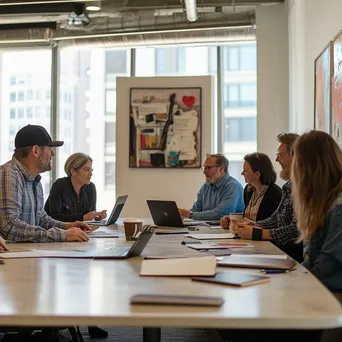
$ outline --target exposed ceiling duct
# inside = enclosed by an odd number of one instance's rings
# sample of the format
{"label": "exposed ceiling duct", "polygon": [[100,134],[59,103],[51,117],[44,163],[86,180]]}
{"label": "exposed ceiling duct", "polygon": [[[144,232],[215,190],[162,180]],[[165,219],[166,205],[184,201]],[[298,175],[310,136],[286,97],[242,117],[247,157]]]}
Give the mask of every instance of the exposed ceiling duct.
{"label": "exposed ceiling duct", "polygon": [[65,0],[0,0],[0,44],[31,42],[53,43],[55,41],[59,41],[64,45],[82,44],[86,42],[108,43],[116,45],[130,46],[173,43],[184,44],[195,43],[199,41],[217,43],[224,41],[232,41],[246,39],[255,39],[255,6],[258,5],[284,2],[262,0],[258,1],[246,0],[197,0],[198,19],[194,22],[188,22],[184,6],[186,0],[101,0],[101,11],[84,13],[89,19],[89,25],[85,26],[70,25],[70,13],[77,2],[84,9],[88,3],[99,3],[99,0],[74,0],[73,2]]}

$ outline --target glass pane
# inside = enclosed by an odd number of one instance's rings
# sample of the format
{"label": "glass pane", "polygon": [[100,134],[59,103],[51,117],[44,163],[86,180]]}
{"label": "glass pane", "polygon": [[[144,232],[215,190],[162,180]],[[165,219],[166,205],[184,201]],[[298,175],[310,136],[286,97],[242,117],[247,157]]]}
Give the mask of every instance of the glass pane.
{"label": "glass pane", "polygon": [[256,70],[256,61],[257,63],[256,56],[256,46],[254,43],[253,45],[243,46],[242,45],[240,49],[241,61],[240,66],[241,64],[241,70]]}
{"label": "glass pane", "polygon": [[[2,86],[0,90],[1,102],[1,111],[4,115],[1,116],[1,138],[0,159],[1,165],[11,159],[14,149],[14,139],[15,135],[19,129],[28,124],[37,124],[43,126],[50,132],[50,99],[44,99],[34,98],[33,94],[39,89],[51,93],[51,50],[8,50],[0,51],[0,74]],[[49,193],[51,172],[42,173],[42,182],[45,198]],[[33,107],[41,109],[41,114],[37,115],[38,111],[33,116]],[[48,114],[44,113],[48,107]]]}
{"label": "glass pane", "polygon": [[240,87],[240,97],[241,105],[250,107],[251,106],[255,106],[256,104],[256,99],[257,95],[256,90],[256,84],[254,83],[248,83],[244,84],[241,84]]}
{"label": "glass pane", "polygon": [[136,49],[136,76],[154,76],[159,75],[172,76],[203,75],[207,75],[214,74],[216,68],[212,65],[216,60],[216,47],[212,46],[195,46],[197,47],[159,48],[140,48]]}
{"label": "glass pane", "polygon": [[231,175],[240,181],[244,184],[243,178],[240,174],[242,169],[243,156],[256,150],[256,137],[257,131],[256,125],[257,107],[256,109],[257,98],[256,79],[257,81],[256,66],[256,44],[249,43],[243,44],[228,45],[223,48],[223,65],[225,66],[224,77],[224,90],[223,94],[224,112],[224,120],[225,126],[223,131],[224,137],[224,145],[222,149],[230,162],[229,168]]}
{"label": "glass pane", "polygon": [[116,50],[94,46],[90,48],[86,47],[76,48],[65,48],[60,50],[60,78],[58,120],[58,136],[60,140],[64,140],[65,144],[59,150],[58,160],[57,177],[65,177],[64,164],[67,158],[72,154],[78,152],[88,153],[93,160],[94,171],[92,179],[97,191],[97,210],[111,209],[115,198],[115,158],[116,154],[115,133],[116,101],[116,76],[129,76],[130,50]]}

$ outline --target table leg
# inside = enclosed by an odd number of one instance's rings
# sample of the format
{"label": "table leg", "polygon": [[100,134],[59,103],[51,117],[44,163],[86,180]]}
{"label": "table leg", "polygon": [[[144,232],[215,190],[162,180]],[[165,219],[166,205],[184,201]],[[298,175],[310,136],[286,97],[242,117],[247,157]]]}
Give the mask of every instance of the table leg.
{"label": "table leg", "polygon": [[149,327],[147,328],[143,327],[143,342],[161,342],[161,328],[153,328]]}

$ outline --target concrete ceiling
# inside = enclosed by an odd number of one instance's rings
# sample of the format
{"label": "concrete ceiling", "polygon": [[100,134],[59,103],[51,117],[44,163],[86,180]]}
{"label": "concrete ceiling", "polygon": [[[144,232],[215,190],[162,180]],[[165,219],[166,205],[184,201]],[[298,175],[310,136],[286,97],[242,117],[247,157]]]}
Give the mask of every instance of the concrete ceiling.
{"label": "concrete ceiling", "polygon": [[[285,0],[261,0],[257,1],[249,0],[197,0],[198,18],[196,22],[188,22],[185,13],[183,0],[101,0],[101,10],[97,12],[87,12],[85,8],[87,4],[100,1],[94,0],[76,0],[72,1],[62,0],[0,0],[0,43],[15,40],[20,37],[24,40],[42,40],[50,39],[63,40],[83,36],[104,36],[108,35],[142,33],[142,34],[160,32],[202,30],[207,28],[206,36],[210,37],[211,28],[224,29],[239,26],[250,26],[255,24],[255,7],[263,5],[277,5]],[[86,25],[71,25],[70,16],[72,12],[84,12],[89,21]]]}

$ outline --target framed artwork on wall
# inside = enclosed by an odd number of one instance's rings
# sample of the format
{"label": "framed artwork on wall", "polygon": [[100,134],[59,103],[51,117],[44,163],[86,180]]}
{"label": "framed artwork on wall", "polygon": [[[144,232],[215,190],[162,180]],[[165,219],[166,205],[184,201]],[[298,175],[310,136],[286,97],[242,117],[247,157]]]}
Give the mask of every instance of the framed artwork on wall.
{"label": "framed artwork on wall", "polygon": [[333,73],[331,87],[332,113],[332,131],[331,133],[333,137],[341,148],[342,146],[342,30],[335,38],[333,42]]}
{"label": "framed artwork on wall", "polygon": [[201,167],[201,132],[202,90],[199,86],[192,88],[130,88],[130,109],[129,118],[130,122],[129,147],[129,167],[134,168],[197,168]]}
{"label": "framed artwork on wall", "polygon": [[314,64],[315,68],[315,77],[314,110],[314,125],[315,129],[331,133],[331,83],[333,67],[333,42],[329,42],[322,52],[316,59]]}

